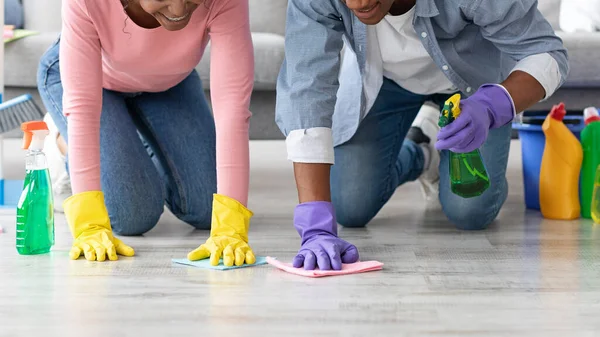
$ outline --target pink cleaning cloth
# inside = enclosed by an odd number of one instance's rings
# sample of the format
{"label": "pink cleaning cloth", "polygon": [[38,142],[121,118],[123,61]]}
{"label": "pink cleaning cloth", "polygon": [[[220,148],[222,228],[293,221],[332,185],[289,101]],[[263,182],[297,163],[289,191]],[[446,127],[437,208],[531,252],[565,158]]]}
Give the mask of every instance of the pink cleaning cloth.
{"label": "pink cleaning cloth", "polygon": [[382,270],[383,263],[376,261],[371,261],[359,262],[351,264],[342,264],[342,270],[305,270],[301,268],[295,268],[289,263],[284,263],[271,257],[266,258],[267,263],[276,267],[286,272],[297,275],[314,278],[330,276],[335,276],[353,274]]}

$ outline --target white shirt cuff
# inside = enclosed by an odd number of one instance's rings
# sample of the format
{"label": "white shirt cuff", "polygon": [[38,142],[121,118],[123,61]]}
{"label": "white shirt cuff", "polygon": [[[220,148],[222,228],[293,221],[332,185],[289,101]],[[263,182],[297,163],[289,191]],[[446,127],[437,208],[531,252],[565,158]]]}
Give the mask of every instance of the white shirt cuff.
{"label": "white shirt cuff", "polygon": [[288,159],[294,162],[301,163],[313,163],[334,164],[334,154],[332,129],[323,127],[293,130],[289,133],[286,139],[286,144],[288,155]]}
{"label": "white shirt cuff", "polygon": [[546,94],[544,99],[546,99],[553,95],[560,85],[561,77],[559,66],[555,59],[547,53],[546,53],[529,56],[519,61],[511,72],[518,71],[522,71],[527,73],[534,77],[542,86],[544,89]]}

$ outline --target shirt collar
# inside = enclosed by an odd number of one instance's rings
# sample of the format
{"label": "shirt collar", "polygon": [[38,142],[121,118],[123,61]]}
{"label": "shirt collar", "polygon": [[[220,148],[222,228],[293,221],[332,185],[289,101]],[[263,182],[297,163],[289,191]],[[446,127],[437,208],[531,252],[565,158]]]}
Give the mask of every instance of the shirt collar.
{"label": "shirt collar", "polygon": [[421,17],[432,17],[436,16],[440,14],[434,0],[417,0],[416,2],[416,6],[415,15]]}

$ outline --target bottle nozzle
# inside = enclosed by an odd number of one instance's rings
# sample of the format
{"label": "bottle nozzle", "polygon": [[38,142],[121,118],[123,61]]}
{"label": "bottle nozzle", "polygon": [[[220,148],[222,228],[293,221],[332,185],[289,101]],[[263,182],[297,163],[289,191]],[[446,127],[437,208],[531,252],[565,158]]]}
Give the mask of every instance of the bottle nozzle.
{"label": "bottle nozzle", "polygon": [[39,150],[43,150],[44,141],[45,137],[49,134],[49,130],[47,124],[42,121],[34,121],[32,122],[27,122],[22,124],[21,128],[24,133],[23,144],[23,149]]}
{"label": "bottle nozzle", "polygon": [[550,116],[554,119],[562,122],[566,114],[565,105],[565,104],[561,102],[559,105],[555,105],[552,109],[550,113]]}
{"label": "bottle nozzle", "polygon": [[586,125],[591,123],[592,122],[600,121],[600,115],[598,111],[595,107],[589,107],[584,110],[584,117],[585,123]]}

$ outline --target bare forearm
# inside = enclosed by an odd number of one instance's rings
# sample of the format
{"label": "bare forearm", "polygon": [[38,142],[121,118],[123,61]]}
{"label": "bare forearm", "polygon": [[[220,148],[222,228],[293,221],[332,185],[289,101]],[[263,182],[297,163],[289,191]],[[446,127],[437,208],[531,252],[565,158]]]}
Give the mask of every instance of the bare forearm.
{"label": "bare forearm", "polygon": [[519,113],[529,108],[544,98],[546,93],[542,85],[532,76],[527,73],[520,71],[514,71],[502,84],[510,94],[515,105],[516,113]]}
{"label": "bare forearm", "polygon": [[299,202],[302,203],[314,201],[331,201],[330,182],[330,175],[331,165],[327,164],[318,164],[294,163],[294,170],[298,193]]}

